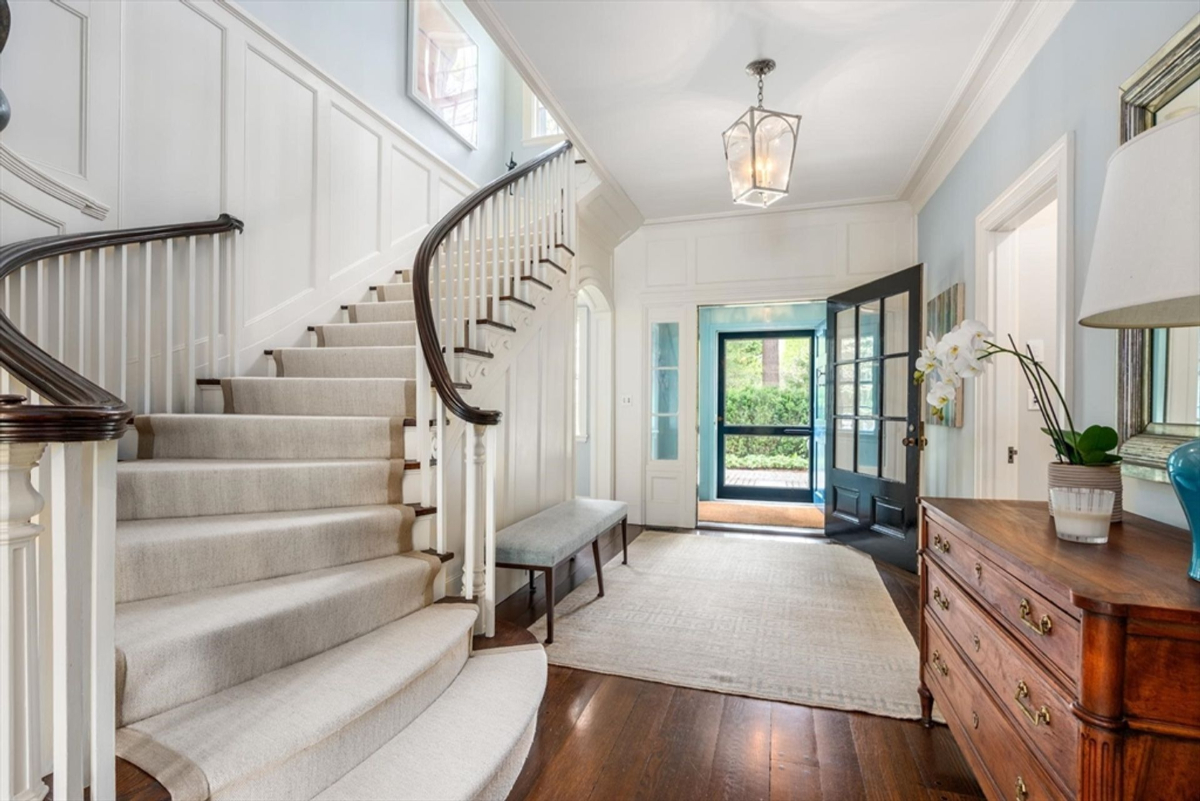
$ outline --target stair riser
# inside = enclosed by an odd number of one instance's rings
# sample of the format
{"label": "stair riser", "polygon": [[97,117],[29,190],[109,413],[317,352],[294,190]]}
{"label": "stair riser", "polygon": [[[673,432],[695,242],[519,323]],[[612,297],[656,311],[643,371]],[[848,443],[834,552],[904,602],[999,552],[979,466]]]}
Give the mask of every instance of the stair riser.
{"label": "stair riser", "polygon": [[[222,380],[226,390],[223,412],[242,414],[340,416],[409,417],[415,408],[416,390],[413,380],[397,379],[374,379],[353,383],[354,379],[262,379],[245,378]],[[292,380],[319,382],[302,386],[291,384]]]}
{"label": "stair riser", "polygon": [[275,375],[282,377],[344,378],[414,378],[416,369],[416,347],[408,346],[393,348],[294,348],[275,350],[274,357]]}
{"label": "stair riser", "polygon": [[135,431],[125,437],[137,437],[137,458],[178,459],[340,459],[403,458],[410,427],[404,427],[402,418],[269,418],[264,416],[215,414],[210,416],[198,415],[159,415],[137,418]]}
{"label": "stair riser", "polygon": [[275,466],[240,469],[193,467],[152,472],[118,470],[117,506],[119,520],[187,517],[316,509],[351,506],[402,503],[403,460],[363,460],[338,462],[335,469],[320,463],[297,463],[284,460]]}
{"label": "stair riser", "polygon": [[363,323],[353,324],[348,323],[323,326],[312,334],[311,345],[317,347],[407,346],[415,346],[417,341],[415,323],[411,322],[398,322],[394,323],[370,324]]}
{"label": "stair riser", "polygon": [[402,322],[415,320],[414,304],[410,302],[397,302],[388,304],[378,303],[350,304],[347,314],[347,322],[354,323],[387,322]]}
{"label": "stair riser", "polygon": [[[425,603],[429,569],[413,558],[395,557],[369,564],[369,569],[339,568],[327,572],[315,583],[311,576],[277,579],[266,587],[257,584],[250,593],[227,599],[211,621],[181,621],[186,628],[177,636],[161,637],[160,628],[173,620],[170,609],[180,607],[189,596],[177,596],[117,606],[118,664],[125,664],[124,695],[117,701],[121,726],[167,711],[333,648],[420,609]],[[303,595],[294,599],[278,591],[303,585]]]}
{"label": "stair riser", "polygon": [[414,549],[413,518],[411,510],[400,506],[381,506],[279,516],[230,516],[178,521],[127,521],[118,525],[116,569],[116,601],[123,603],[273,578],[397,555]]}

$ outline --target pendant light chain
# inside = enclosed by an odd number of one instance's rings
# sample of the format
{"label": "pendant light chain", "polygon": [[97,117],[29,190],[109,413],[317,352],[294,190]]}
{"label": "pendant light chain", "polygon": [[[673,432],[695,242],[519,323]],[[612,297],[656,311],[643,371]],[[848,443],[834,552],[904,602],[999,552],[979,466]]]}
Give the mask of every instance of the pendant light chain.
{"label": "pendant light chain", "polygon": [[758,94],[757,98],[758,102],[758,108],[763,108],[763,97],[764,81],[763,76],[761,73],[758,77]]}

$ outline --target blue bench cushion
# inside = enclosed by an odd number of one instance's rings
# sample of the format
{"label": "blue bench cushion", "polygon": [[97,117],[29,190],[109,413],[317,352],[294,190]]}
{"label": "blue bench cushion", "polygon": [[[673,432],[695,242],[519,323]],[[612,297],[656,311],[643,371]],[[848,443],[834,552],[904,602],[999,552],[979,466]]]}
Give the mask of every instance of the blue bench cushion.
{"label": "blue bench cushion", "polygon": [[627,514],[627,506],[625,502],[580,498],[561,503],[497,532],[496,549],[496,561],[502,563],[547,567],[552,567],[575,554],[601,534],[621,521]]}

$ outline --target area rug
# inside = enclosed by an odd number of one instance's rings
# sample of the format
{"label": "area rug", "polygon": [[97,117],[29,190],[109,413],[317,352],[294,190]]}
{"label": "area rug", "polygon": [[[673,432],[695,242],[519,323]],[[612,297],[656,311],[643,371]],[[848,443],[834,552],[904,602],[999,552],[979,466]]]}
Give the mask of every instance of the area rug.
{"label": "area rug", "polygon": [[804,504],[772,504],[719,501],[700,501],[698,505],[698,520],[701,522],[824,529],[825,521],[823,510],[816,506]]}
{"label": "area rug", "polygon": [[[647,531],[629,545],[629,565],[616,558],[604,568],[605,598],[597,598],[594,575],[556,605],[555,642],[546,648],[551,664],[669,684],[764,699],[910,719],[920,718],[917,648],[869,557],[837,543],[772,539],[744,539]],[[544,616],[530,630],[542,640],[545,636]]]}

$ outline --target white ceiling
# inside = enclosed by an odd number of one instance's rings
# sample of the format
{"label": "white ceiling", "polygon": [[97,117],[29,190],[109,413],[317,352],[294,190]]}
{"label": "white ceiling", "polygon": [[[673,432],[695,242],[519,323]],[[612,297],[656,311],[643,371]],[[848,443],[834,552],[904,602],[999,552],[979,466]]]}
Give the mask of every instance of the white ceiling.
{"label": "white ceiling", "polygon": [[895,198],[901,193],[999,20],[1006,3],[995,0],[844,0],[837,2],[738,0],[494,0],[489,4],[594,156],[649,219],[728,212],[746,207],[732,205],[720,133],[755,101],[756,82],[743,71],[747,62],[760,57],[774,57],[779,66],[766,82],[765,107],[803,115],[790,194],[771,209]]}

